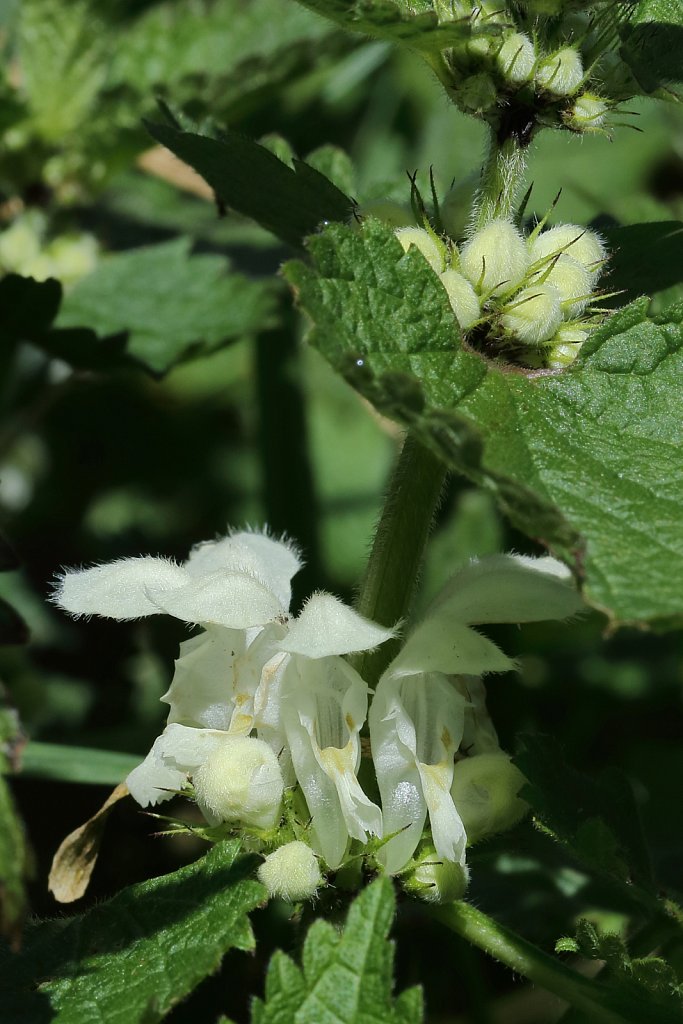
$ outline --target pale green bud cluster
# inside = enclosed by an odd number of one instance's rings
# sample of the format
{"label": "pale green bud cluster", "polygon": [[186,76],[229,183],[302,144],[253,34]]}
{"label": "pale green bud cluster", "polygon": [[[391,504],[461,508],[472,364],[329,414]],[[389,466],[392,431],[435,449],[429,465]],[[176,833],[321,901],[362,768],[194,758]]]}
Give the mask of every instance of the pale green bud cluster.
{"label": "pale green bud cluster", "polygon": [[538,126],[565,128],[578,133],[604,131],[608,112],[615,103],[639,90],[618,53],[617,18],[611,31],[597,28],[601,20],[593,18],[585,8],[607,6],[607,0],[597,0],[590,5],[570,0],[530,0],[524,3],[479,3],[474,0],[457,0],[437,5],[441,19],[468,22],[469,34],[463,42],[443,51],[439,62],[432,65],[452,100],[462,111],[486,119],[499,134],[514,135],[524,145]]}
{"label": "pale green bud cluster", "polygon": [[66,286],[72,285],[95,269],[98,258],[98,248],[96,238],[88,233],[69,233],[47,240],[48,226],[47,219],[41,211],[29,210],[19,215],[10,225],[0,232],[0,271],[4,273],[16,273],[43,281],[51,277],[58,279]]}
{"label": "pale green bud cluster", "polygon": [[571,224],[559,225],[544,231],[539,226],[527,238],[511,221],[496,219],[471,235],[461,246],[440,237],[429,228],[401,227],[394,232],[405,252],[413,248],[420,252],[443,285],[458,325],[472,346],[487,352],[496,351],[525,365],[562,369],[574,360],[596,321],[590,309],[596,287],[606,260],[605,246],[596,232]]}

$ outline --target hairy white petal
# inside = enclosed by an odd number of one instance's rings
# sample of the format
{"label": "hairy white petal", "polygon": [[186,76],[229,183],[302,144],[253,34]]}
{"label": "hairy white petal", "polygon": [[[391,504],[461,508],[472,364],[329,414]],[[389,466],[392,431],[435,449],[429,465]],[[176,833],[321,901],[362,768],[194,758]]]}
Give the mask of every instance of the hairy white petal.
{"label": "hairy white petal", "polygon": [[433,841],[437,854],[449,861],[464,865],[467,838],[464,826],[450,792],[453,776],[453,761],[449,760],[436,765],[419,765],[420,777],[424,796],[428,810]]}
{"label": "hairy white petal", "polygon": [[334,657],[314,661],[293,655],[284,675],[282,697],[284,726],[295,772],[312,816],[312,829],[316,845],[330,867],[337,867],[343,858],[349,835],[365,843],[368,833],[379,834],[381,830],[381,812],[364,794],[356,777],[360,756],[359,733],[364,721],[367,707],[367,687],[355,671],[342,659]]}
{"label": "hairy white petal", "polygon": [[[563,564],[550,557],[535,558],[501,553],[475,561],[464,567],[451,578],[428,609],[427,620],[436,613],[451,616],[453,621],[467,624],[476,623],[544,621],[550,619],[565,619],[582,610],[584,606],[580,596],[573,585],[571,574]],[[477,669],[468,674],[479,674]]]}
{"label": "hairy white petal", "polygon": [[235,660],[245,651],[245,636],[243,630],[234,630],[218,626],[209,626],[206,631],[180,644],[180,655],[175,663],[175,672],[169,690],[160,699],[170,705],[169,722],[227,731],[234,711],[233,677]]}
{"label": "hairy white petal", "polygon": [[381,797],[384,837],[397,833],[380,848],[378,858],[388,873],[393,874],[402,869],[413,854],[419,841],[427,814],[427,808],[416,760],[416,741],[414,725],[401,702],[399,690],[400,683],[385,676],[378,685],[375,696],[370,706],[369,721],[373,760]]}
{"label": "hairy white petal", "polygon": [[283,614],[283,608],[275,594],[262,582],[244,573],[227,570],[217,570],[210,573],[189,578],[186,585],[173,591],[149,590],[150,599],[163,611],[189,622],[213,623],[236,629],[244,629],[265,624]]}
{"label": "hairy white petal", "polygon": [[391,637],[393,632],[363,617],[336,597],[325,593],[317,593],[310,598],[296,620],[291,624],[287,635],[280,648],[290,653],[304,655],[310,658],[321,658],[333,655],[341,655],[374,648]]}
{"label": "hairy white petal", "polygon": [[439,605],[412,631],[398,655],[389,667],[390,674],[395,677],[432,672],[455,674],[479,675],[489,672],[504,672],[515,668],[514,663],[491,641],[467,626],[460,624],[449,608]]}
{"label": "hairy white petal", "polygon": [[187,585],[189,578],[185,570],[169,560],[148,556],[116,560],[110,563],[79,570],[67,571],[59,580],[53,596],[53,601],[62,608],[74,615],[89,615],[94,614],[121,620],[128,620],[159,613],[164,610],[150,596],[152,592],[158,595],[171,595]]}
{"label": "hairy white petal", "polygon": [[289,607],[291,596],[290,580],[301,568],[303,563],[295,546],[288,541],[277,540],[264,533],[240,531],[215,541],[207,541],[194,546],[185,565],[189,573],[195,576],[201,576],[219,569],[244,572],[259,579],[271,589],[285,610]]}
{"label": "hairy white petal", "polygon": [[224,733],[214,730],[193,728],[171,723],[157,739],[144,762],[132,771],[126,780],[129,789],[135,800],[143,806],[152,805],[171,798],[174,794],[163,790],[177,790],[186,784],[188,774],[192,774],[222,740]]}

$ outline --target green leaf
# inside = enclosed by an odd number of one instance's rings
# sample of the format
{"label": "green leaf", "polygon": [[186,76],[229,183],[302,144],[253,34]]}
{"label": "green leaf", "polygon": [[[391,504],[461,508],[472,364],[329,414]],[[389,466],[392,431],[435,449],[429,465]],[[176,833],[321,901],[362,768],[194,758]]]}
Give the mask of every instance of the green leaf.
{"label": "green leaf", "polygon": [[328,26],[291,2],[284,3],[280,0],[252,0],[246,5],[239,0],[225,0],[220,4],[182,0],[169,3],[156,4],[125,27],[125,34],[113,57],[109,82],[113,85],[133,86],[141,95],[152,95],[161,86],[175,90],[183,80],[191,79],[196,93],[198,76],[208,75],[220,79],[230,68],[235,77],[241,76],[243,90],[250,88],[255,77],[260,78],[266,69],[278,78],[282,61],[289,59],[293,48],[308,46],[313,52],[330,33]]}
{"label": "green leaf", "polygon": [[224,954],[231,948],[251,950],[254,942],[247,914],[263,901],[264,888],[244,876],[251,869],[251,858],[236,860],[240,843],[229,841],[216,845],[205,857],[178,871],[131,887],[80,917],[36,924],[29,928],[20,955],[5,954],[0,962],[0,998],[6,1019],[14,1024],[102,1024],[156,1024],[205,977],[217,969]]}
{"label": "green leaf", "polygon": [[653,92],[661,87],[683,82],[683,7],[678,0],[640,0],[620,29],[622,42],[620,54],[645,92]]}
{"label": "green leaf", "polygon": [[20,774],[28,776],[97,785],[117,785],[140,763],[143,757],[129,754],[92,748],[28,741],[22,752]]}
{"label": "green leaf", "polygon": [[350,215],[353,203],[336,186],[319,172],[298,159],[291,169],[265,147],[232,131],[223,131],[219,139],[197,134],[168,125],[148,124],[148,129],[154,138],[195,169],[214,190],[221,203],[252,219],[289,244],[299,248],[304,237],[312,233],[325,221],[346,221]]}
{"label": "green leaf", "polygon": [[631,897],[653,904],[655,890],[647,849],[641,828],[638,810],[629,783],[616,770],[609,770],[596,778],[585,775],[565,763],[556,741],[548,737],[534,735],[522,737],[522,749],[513,759],[528,781],[521,794],[531,807],[536,821],[541,829],[568,849],[572,855],[590,869],[611,880]]}
{"label": "green leaf", "polygon": [[648,1020],[665,1022],[681,1020],[683,1016],[683,987],[679,983],[674,968],[659,956],[632,957],[623,938],[615,933],[599,931],[592,922],[581,918],[577,924],[576,938],[563,937],[556,942],[556,952],[566,952],[577,953],[586,959],[604,961],[609,973],[604,979],[606,989],[611,989],[622,998],[630,998],[635,1005],[642,1004],[648,1014]]}
{"label": "green leaf", "polygon": [[410,4],[396,0],[375,0],[371,3],[360,0],[298,0],[305,6],[317,13],[332,20],[347,30],[393,41],[427,53],[434,53],[446,48],[455,46],[472,37],[493,34],[500,31],[499,26],[489,25],[483,30],[473,29],[469,18],[440,19],[429,0],[421,0]]}
{"label": "green leaf", "polygon": [[272,325],[274,318],[274,299],[272,289],[267,283],[253,281],[231,271],[224,258],[213,255],[190,255],[191,240],[182,237],[171,241],[115,254],[104,259],[94,272],[81,280],[65,298],[56,322],[58,328],[92,328],[100,338],[127,337],[126,352],[155,372],[162,373],[181,360],[195,353],[210,351],[227,342]]}
{"label": "green leaf", "polygon": [[266,980],[265,1001],[255,1000],[252,1009],[252,1024],[419,1024],[423,1019],[422,998],[419,989],[408,990],[395,1000],[392,996],[393,945],[387,938],[395,910],[395,900],[389,879],[379,879],[362,891],[351,907],[344,930],[339,934],[328,922],[317,920],[310,929],[303,947],[301,968],[282,952],[276,952],[271,961]]}
{"label": "green leaf", "polygon": [[644,294],[650,295],[683,282],[683,223],[676,220],[607,228],[603,233],[611,253],[609,265],[609,289],[625,291],[616,301],[624,302]]}
{"label": "green leaf", "polygon": [[296,261],[284,269],[313,325],[311,340],[346,378],[384,413],[399,420],[454,468],[493,494],[516,526],[543,542],[565,559],[582,579],[587,600],[619,622],[645,621],[666,627],[683,621],[683,531],[679,523],[683,500],[683,472],[679,453],[683,438],[680,399],[683,370],[683,307],[674,307],[655,319],[648,318],[648,301],[644,298],[621,310],[591,336],[577,362],[565,372],[536,374],[490,362],[463,346],[444,288],[415,248],[405,254],[390,230],[374,221],[360,231],[334,224],[309,242],[312,266]]}
{"label": "green leaf", "polygon": [[29,638],[29,631],[27,626],[22,617],[16,612],[12,606],[3,599],[0,598],[0,645],[7,645],[22,644],[27,642]]}
{"label": "green leaf", "polygon": [[21,85],[32,112],[32,124],[40,136],[50,142],[62,142],[64,135],[80,128],[87,119],[105,82],[107,73],[105,39],[102,25],[97,20],[94,7],[85,0],[71,0],[67,5],[60,0],[27,0],[21,7],[18,36],[20,49]]}

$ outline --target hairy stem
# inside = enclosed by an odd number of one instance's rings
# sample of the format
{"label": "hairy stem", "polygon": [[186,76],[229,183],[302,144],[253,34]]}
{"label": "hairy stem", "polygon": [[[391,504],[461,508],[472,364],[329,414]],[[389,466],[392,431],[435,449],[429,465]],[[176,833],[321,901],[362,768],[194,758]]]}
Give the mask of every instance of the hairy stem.
{"label": "hairy stem", "polygon": [[527,160],[528,147],[520,145],[516,139],[510,138],[500,144],[491,131],[488,155],[482,171],[480,184],[475,202],[475,227],[480,229],[494,219],[501,218],[509,219],[513,213],[522,188]]}
{"label": "hairy stem", "polygon": [[467,903],[458,902],[433,909],[434,916],[450,929],[510,968],[579,1009],[585,1011],[590,1020],[602,1024],[643,1024],[645,1008],[636,1000],[626,994],[623,998],[596,982],[581,976],[557,959],[549,955]]}
{"label": "hairy stem", "polygon": [[[407,616],[415,589],[434,514],[438,505],[446,473],[445,465],[411,435],[407,435],[392,475],[380,520],[376,532],[365,576],[356,605],[359,612],[383,625],[390,626]],[[396,652],[397,641],[390,641],[374,652],[367,652],[359,658],[358,670],[369,684],[373,685]]]}

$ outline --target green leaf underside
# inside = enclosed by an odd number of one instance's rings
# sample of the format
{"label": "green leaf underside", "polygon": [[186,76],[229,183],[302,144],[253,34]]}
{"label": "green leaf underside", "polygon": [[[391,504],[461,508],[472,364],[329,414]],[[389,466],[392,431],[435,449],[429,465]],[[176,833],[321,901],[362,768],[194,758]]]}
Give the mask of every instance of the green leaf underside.
{"label": "green leaf underside", "polygon": [[683,989],[678,982],[674,968],[659,956],[632,957],[622,937],[617,934],[599,931],[589,920],[580,919],[577,924],[576,938],[562,937],[556,944],[556,952],[577,953],[586,959],[604,961],[611,975],[602,982],[621,998],[631,998],[635,1004],[644,1003],[650,1019],[663,1022],[680,1020],[683,1013]]}
{"label": "green leaf underside", "polygon": [[294,167],[290,168],[265,147],[232,131],[223,131],[220,138],[212,138],[161,124],[147,124],[151,135],[197,171],[214,190],[219,201],[243,215],[251,218],[285,242],[299,248],[304,237],[312,233],[325,221],[346,221],[351,215],[353,202],[321,173],[301,161],[294,161]]}
{"label": "green leaf underside", "polygon": [[[648,299],[640,299],[617,313],[590,338],[575,365],[561,373],[533,375],[492,364],[463,346],[445,291],[415,248],[405,255],[390,230],[372,222],[361,232],[335,224],[309,242],[313,267],[294,261],[284,269],[313,325],[310,338],[334,366],[381,411],[408,426],[452,467],[492,492],[515,524],[568,561],[583,580],[586,598],[618,622],[646,622],[667,626],[683,621],[683,538],[679,527],[683,497],[683,467],[680,456],[683,428],[681,384],[683,377],[683,309],[675,308],[653,321],[647,317]],[[643,546],[649,546],[650,557],[642,559]]]}
{"label": "green leaf underside", "polygon": [[345,927],[340,934],[329,922],[318,920],[312,925],[304,942],[301,968],[283,953],[278,952],[272,957],[266,980],[265,1001],[255,999],[252,1008],[252,1024],[420,1024],[423,1018],[422,997],[419,989],[411,989],[392,999],[394,946],[387,938],[395,910],[395,901],[391,884],[386,878],[369,885],[357,898],[350,909]]}
{"label": "green leaf underside", "polygon": [[312,11],[332,20],[347,30],[404,44],[421,51],[434,52],[453,46],[473,36],[492,34],[501,29],[493,24],[484,29],[472,31],[470,18],[440,21],[430,3],[406,4],[389,0],[375,0],[371,4],[361,0],[298,0]]}
{"label": "green leaf underside", "polygon": [[253,949],[253,935],[246,915],[264,900],[264,888],[243,876],[251,865],[250,860],[235,861],[240,844],[230,841],[218,845],[198,861],[178,871],[125,889],[110,901],[94,908],[82,917],[41,923],[29,928],[20,955],[5,954],[0,964],[0,997],[4,1018],[15,1024],[129,1024],[154,1024],[219,965],[228,948]]}
{"label": "green leaf underside", "polygon": [[252,281],[230,270],[224,258],[213,255],[190,255],[191,240],[182,237],[171,241],[108,256],[93,273],[82,279],[64,299],[55,325],[59,328],[91,328],[102,338],[127,335],[126,352],[156,372],[162,373],[198,346],[202,352],[272,325],[274,310],[272,289],[265,283]]}

